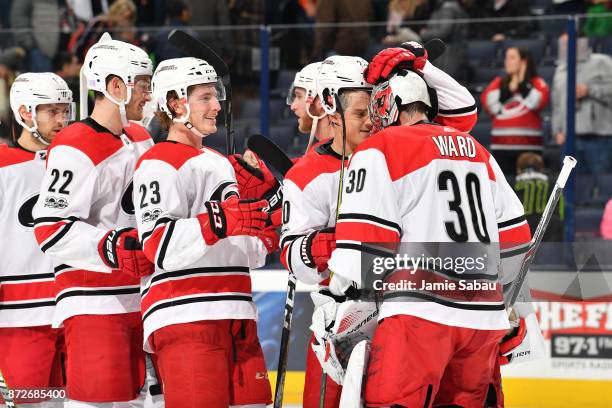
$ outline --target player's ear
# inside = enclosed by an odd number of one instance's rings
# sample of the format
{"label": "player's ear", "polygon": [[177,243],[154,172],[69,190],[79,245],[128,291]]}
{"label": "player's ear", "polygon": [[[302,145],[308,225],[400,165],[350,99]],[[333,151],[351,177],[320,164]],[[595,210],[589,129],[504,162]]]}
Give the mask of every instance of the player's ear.
{"label": "player's ear", "polygon": [[125,85],[121,79],[117,76],[113,76],[108,82],[107,87],[107,92],[114,98],[120,100],[124,100],[127,95],[127,89]]}
{"label": "player's ear", "polygon": [[27,122],[31,121],[32,119],[32,113],[23,105],[21,105],[18,110],[18,112],[23,120]]}

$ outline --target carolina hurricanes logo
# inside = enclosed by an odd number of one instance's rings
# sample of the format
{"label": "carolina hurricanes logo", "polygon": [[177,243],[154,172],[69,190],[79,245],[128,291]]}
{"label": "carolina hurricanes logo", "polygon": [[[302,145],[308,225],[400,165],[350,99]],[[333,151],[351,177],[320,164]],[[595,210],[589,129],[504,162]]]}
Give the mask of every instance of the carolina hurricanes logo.
{"label": "carolina hurricanes logo", "polygon": [[121,207],[124,212],[129,215],[133,215],[135,214],[135,210],[132,196],[133,190],[133,183],[131,180],[128,186],[124,192],[121,199]]}
{"label": "carolina hurricanes logo", "polygon": [[38,199],[39,195],[37,194],[27,200],[19,207],[18,214],[18,220],[21,225],[28,228],[32,228],[34,225],[33,213],[33,209]]}

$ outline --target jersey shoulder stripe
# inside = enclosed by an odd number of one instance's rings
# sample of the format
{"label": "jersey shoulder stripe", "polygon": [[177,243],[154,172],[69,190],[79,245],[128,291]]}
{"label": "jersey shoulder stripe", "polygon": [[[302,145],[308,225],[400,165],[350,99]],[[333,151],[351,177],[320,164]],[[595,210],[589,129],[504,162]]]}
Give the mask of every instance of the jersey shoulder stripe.
{"label": "jersey shoulder stripe", "polygon": [[141,156],[136,165],[137,170],[145,160],[157,160],[162,161],[172,166],[177,170],[181,168],[188,160],[201,154],[203,152],[196,148],[185,144],[171,141],[165,141],[157,144],[152,147]]}
{"label": "jersey shoulder stripe", "polygon": [[109,131],[89,118],[82,121],[76,122],[61,130],[54,139],[49,148],[49,155],[57,146],[67,146],[78,150],[85,154],[92,162],[96,166],[110,156],[123,147],[123,143],[120,138],[114,135]]}
{"label": "jersey shoulder stripe", "polygon": [[0,144],[0,168],[18,164],[31,160],[34,158],[35,153],[27,151],[26,150],[14,147],[11,147],[5,144]]}
{"label": "jersey shoulder stripe", "polygon": [[135,122],[130,122],[130,125],[126,128],[124,130],[126,134],[132,142],[140,142],[145,141],[151,139],[150,135],[146,128]]}
{"label": "jersey shoulder stripe", "polygon": [[[287,173],[285,178],[290,180],[299,187],[303,191],[310,182],[322,174],[334,173],[340,171],[341,161],[341,156],[331,150],[331,139],[313,149],[303,156],[299,158]],[[348,164],[348,159],[344,162]]]}
{"label": "jersey shoulder stripe", "polygon": [[410,126],[395,126],[387,128],[367,139],[359,145],[354,154],[370,149],[376,149],[384,155],[392,181],[395,181],[430,164],[434,160],[466,161],[480,163],[486,166],[490,180],[495,181],[495,175],[489,163],[490,154],[482,145],[466,132],[460,132],[455,129],[431,123],[423,123]]}

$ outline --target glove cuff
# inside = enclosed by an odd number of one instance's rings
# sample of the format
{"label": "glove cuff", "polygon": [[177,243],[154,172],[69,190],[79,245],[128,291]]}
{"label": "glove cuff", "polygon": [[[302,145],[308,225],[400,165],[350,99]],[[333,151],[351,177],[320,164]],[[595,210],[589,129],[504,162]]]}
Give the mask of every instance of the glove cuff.
{"label": "glove cuff", "polygon": [[122,229],[113,229],[107,232],[103,238],[100,241],[98,245],[98,251],[101,258],[104,263],[109,267],[113,269],[117,269],[120,267],[118,258],[117,253],[117,249],[118,241],[121,235],[126,232],[133,230],[133,228],[124,228]]}
{"label": "glove cuff", "polygon": [[302,261],[307,267],[311,268],[315,268],[316,266],[314,259],[312,255],[311,250],[312,243],[318,231],[314,231],[305,237],[303,239],[300,246],[300,256]]}
{"label": "glove cuff", "polygon": [[210,225],[210,219],[208,213],[206,213],[197,215],[198,222],[199,220],[201,232],[205,242],[208,245],[213,245],[220,239],[213,231]]}
{"label": "glove cuff", "polygon": [[206,208],[209,220],[208,226],[210,231],[217,236],[217,239],[223,238],[227,238],[227,222],[224,211],[221,207],[220,203],[216,201],[209,201],[204,203]]}

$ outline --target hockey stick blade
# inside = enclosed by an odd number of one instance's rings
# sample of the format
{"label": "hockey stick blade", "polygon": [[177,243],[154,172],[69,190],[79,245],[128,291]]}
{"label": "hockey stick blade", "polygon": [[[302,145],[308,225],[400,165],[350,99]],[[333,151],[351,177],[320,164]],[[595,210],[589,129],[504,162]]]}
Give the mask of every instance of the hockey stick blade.
{"label": "hockey stick blade", "polygon": [[428,55],[428,60],[431,62],[435,61],[438,58],[445,52],[446,48],[446,44],[442,40],[438,38],[434,38],[426,42],[424,46],[427,51]]}
{"label": "hockey stick blade", "polygon": [[268,138],[260,134],[254,134],[248,138],[247,143],[248,148],[255,153],[265,162],[271,166],[276,170],[284,177],[289,170],[294,164],[284,151]]}
{"label": "hockey stick blade", "polygon": [[222,58],[209,46],[184,31],[179,29],[174,29],[168,36],[169,43],[186,55],[202,59],[206,61],[213,66],[218,76],[223,77],[229,74],[229,68]]}

